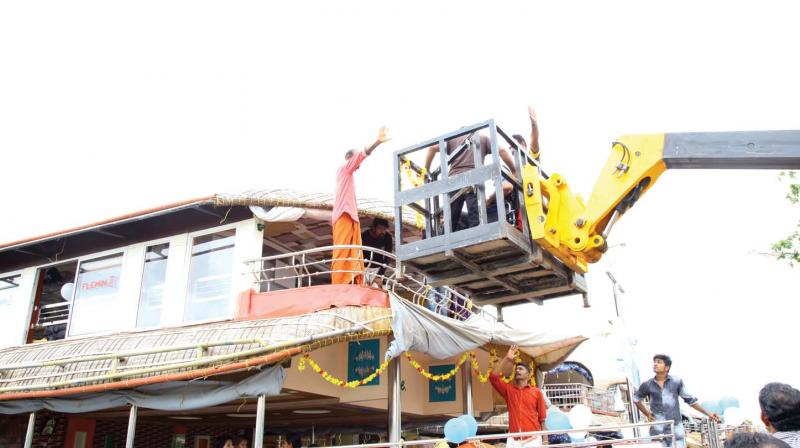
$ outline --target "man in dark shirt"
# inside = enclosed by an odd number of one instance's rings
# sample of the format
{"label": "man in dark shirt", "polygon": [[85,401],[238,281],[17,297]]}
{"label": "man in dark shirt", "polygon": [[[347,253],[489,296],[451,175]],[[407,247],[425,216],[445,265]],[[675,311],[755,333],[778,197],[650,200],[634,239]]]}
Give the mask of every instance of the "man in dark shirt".
{"label": "man in dark shirt", "polygon": [[[672,362],[669,356],[662,354],[656,354],[653,359],[653,368],[655,377],[641,384],[634,397],[634,401],[638,409],[646,416],[649,421],[656,421],[673,420],[675,427],[676,448],[686,448],[685,433],[682,423],[679,402],[679,397],[693,408],[719,423],[720,419],[716,413],[706,411],[699,403],[697,398],[689,394],[682,379],[669,374]],[[651,426],[650,435],[667,434],[670,428],[665,425]],[[641,402],[646,398],[650,398],[649,409]],[[666,439],[661,442],[665,446],[671,446],[671,440]]]}
{"label": "man in dark shirt", "polygon": [[[393,240],[391,235],[388,231],[389,227],[389,223],[386,219],[380,218],[374,218],[372,226],[361,234],[362,245],[382,250],[386,252],[393,253]],[[366,269],[377,269],[377,274],[374,281],[379,287],[382,286],[386,268],[390,260],[385,256],[376,252],[372,252],[364,255],[367,263]]]}
{"label": "man in dark shirt", "polygon": [[[448,140],[446,144],[448,156],[455,152],[464,145],[463,150],[450,160],[448,164],[448,177],[452,177],[475,168],[474,152],[467,139],[473,144],[480,145],[479,153],[482,161],[491,152],[491,140],[485,135],[473,133]],[[479,222],[479,212],[477,198],[473,187],[468,187],[463,191],[450,193],[452,231],[457,231],[466,228],[477,226]],[[515,165],[510,153],[501,145],[498,149],[500,158],[511,170],[512,174],[516,175]],[[439,150],[438,146],[430,146],[425,161],[425,169],[429,170],[432,162]],[[466,225],[460,223],[461,212],[466,201],[468,214]]]}

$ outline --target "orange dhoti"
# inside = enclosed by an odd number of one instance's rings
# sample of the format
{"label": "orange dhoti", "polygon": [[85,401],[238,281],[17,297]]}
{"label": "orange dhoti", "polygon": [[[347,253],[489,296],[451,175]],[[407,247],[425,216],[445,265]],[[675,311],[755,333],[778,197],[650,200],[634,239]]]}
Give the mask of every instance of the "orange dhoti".
{"label": "orange dhoti", "polygon": [[[331,280],[331,284],[363,284],[364,261],[361,249],[351,248],[334,248],[333,253]],[[353,220],[348,213],[343,213],[335,222],[333,228],[333,245],[350,245],[361,246],[362,244],[360,224],[359,221]]]}

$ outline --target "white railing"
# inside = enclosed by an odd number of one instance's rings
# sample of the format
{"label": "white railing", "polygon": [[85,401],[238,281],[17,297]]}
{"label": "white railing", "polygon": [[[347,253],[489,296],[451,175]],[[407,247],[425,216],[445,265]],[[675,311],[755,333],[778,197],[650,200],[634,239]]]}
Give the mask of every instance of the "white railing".
{"label": "white railing", "polygon": [[[346,278],[357,279],[364,284],[395,292],[397,295],[440,314],[456,319],[463,320],[471,316],[478,316],[496,322],[496,316],[471,303],[469,298],[448,287],[433,287],[427,284],[425,277],[420,274],[398,269],[395,256],[389,252],[365,246],[340,245],[316,248],[285,254],[264,257],[247,261],[251,273],[261,292],[267,292],[285,289],[331,284],[332,274],[345,274]],[[334,250],[357,250],[360,256],[334,258]],[[363,268],[359,269],[347,267],[347,263],[363,261]]]}
{"label": "white railing", "polygon": [[[488,443],[505,443],[510,436],[519,440],[534,437],[545,437],[551,435],[560,435],[586,432],[587,442],[557,443],[548,444],[547,448],[574,447],[584,447],[605,446],[613,443],[618,444],[646,443],[664,441],[669,441],[671,446],[675,446],[674,425],[673,421],[659,421],[631,424],[595,426],[585,428],[577,428],[567,431],[561,430],[512,433],[483,435],[468,438],[467,441],[480,441]],[[441,438],[419,440],[338,446],[335,448],[400,448],[404,447],[433,446],[446,440]],[[649,429],[654,426],[661,427],[667,429],[666,434],[649,435]],[[613,440],[609,440],[605,434],[617,432],[622,438]],[[626,433],[639,433],[641,436],[625,436]],[[591,435],[595,440],[588,440]]]}
{"label": "white railing", "polygon": [[41,306],[37,320],[36,325],[40,328],[61,324],[65,324],[68,322],[70,310],[70,302],[60,302]]}
{"label": "white railing", "polygon": [[580,404],[586,405],[594,412],[619,414],[625,411],[615,409],[615,390],[608,390],[598,389],[588,385],[580,383],[566,383],[564,384],[547,384],[543,386],[543,390],[552,405],[562,408],[570,409],[574,406]]}

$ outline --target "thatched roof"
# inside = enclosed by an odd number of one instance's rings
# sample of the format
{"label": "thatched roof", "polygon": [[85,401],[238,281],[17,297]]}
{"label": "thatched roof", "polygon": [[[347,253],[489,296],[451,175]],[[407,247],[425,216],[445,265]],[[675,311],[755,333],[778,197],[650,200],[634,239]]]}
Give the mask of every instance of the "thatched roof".
{"label": "thatched roof", "polygon": [[[332,210],[334,197],[329,193],[311,193],[285,189],[265,189],[261,190],[250,190],[238,193],[228,194],[218,194],[213,197],[214,206],[230,206],[234,205],[247,206],[255,205],[264,207],[277,206]],[[380,217],[392,221],[394,220],[394,210],[392,204],[383,200],[372,198],[357,198],[357,203],[359,214],[371,217]],[[408,209],[403,212],[403,224],[416,227],[417,213]]]}
{"label": "thatched roof", "polygon": [[226,321],[181,327],[146,331],[119,333],[101,337],[94,336],[34,344],[0,350],[0,400],[7,399],[12,394],[27,391],[42,391],[124,381],[176,372],[185,372],[262,357],[266,354],[294,347],[309,349],[333,344],[339,342],[388,334],[391,330],[391,310],[387,308],[360,306],[347,306],[298,316],[244,321]]}
{"label": "thatched roof", "polygon": [[[0,244],[0,251],[27,246],[86,232],[101,230],[108,227],[167,214],[188,208],[212,205],[218,207],[243,206],[257,206],[268,207],[279,206],[326,210],[333,210],[333,195],[329,193],[311,193],[285,189],[264,189],[262,190],[250,190],[238,193],[217,194],[210,196],[162,205],[113,217],[71,228]],[[393,206],[388,202],[379,199],[361,198],[357,200],[360,215],[371,218],[380,217],[394,222]],[[403,224],[408,227],[417,228],[417,213],[408,209],[403,212]]]}

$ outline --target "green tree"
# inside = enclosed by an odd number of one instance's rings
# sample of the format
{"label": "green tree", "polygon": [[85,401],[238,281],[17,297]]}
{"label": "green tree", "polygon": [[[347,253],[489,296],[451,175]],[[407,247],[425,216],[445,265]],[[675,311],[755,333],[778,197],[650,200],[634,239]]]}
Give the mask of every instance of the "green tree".
{"label": "green tree", "polygon": [[[780,260],[787,260],[792,267],[795,263],[800,263],[800,222],[798,222],[794,232],[772,245],[773,254]],[[779,178],[784,181],[788,182],[789,186],[789,191],[785,197],[793,204],[800,202],[800,184],[798,180],[796,172],[791,171],[789,172],[781,172]]]}

